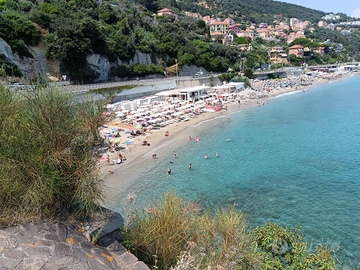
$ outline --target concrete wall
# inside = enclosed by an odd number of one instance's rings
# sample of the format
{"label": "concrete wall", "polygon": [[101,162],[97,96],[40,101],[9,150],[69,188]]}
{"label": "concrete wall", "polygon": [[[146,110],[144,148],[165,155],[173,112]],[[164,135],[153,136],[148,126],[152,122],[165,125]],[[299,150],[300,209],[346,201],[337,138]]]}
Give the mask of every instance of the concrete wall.
{"label": "concrete wall", "polygon": [[[179,80],[177,83],[177,88],[181,88],[197,86],[203,85],[203,84],[207,86],[211,86],[211,77],[203,77],[201,78],[197,78],[186,80]],[[213,77],[213,86],[215,86],[222,85],[222,84],[218,77]]]}

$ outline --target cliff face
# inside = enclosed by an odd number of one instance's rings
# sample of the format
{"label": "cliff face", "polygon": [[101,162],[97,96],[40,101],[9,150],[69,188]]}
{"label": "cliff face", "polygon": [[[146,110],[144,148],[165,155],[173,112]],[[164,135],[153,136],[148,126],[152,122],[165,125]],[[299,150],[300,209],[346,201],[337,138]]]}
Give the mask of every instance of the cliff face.
{"label": "cliff face", "polygon": [[[20,59],[17,53],[13,53],[11,48],[4,40],[0,38],[0,55],[9,62],[16,65],[26,77],[30,79],[40,77],[46,80],[51,79],[53,76],[58,77],[61,73],[60,68],[61,60],[47,60],[45,57],[46,46],[42,39],[37,46],[28,46],[27,48],[34,58],[26,58]],[[109,81],[110,77],[110,72],[112,68],[116,68],[120,65],[127,65],[129,64],[134,65],[140,63],[145,65],[156,64],[160,59],[152,59],[151,54],[147,54],[136,51],[134,58],[129,61],[123,61],[119,59],[116,62],[110,63],[105,56],[103,56],[98,54],[88,55],[87,60],[91,67],[93,69],[101,75],[94,81]]]}

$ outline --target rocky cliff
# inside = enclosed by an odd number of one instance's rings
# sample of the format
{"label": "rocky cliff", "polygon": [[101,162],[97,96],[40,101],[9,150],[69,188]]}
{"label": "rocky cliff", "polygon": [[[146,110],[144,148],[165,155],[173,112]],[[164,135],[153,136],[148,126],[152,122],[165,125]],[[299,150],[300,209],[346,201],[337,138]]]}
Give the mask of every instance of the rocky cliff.
{"label": "rocky cliff", "polygon": [[[49,79],[54,80],[54,77],[60,77],[61,73],[60,67],[61,61],[59,60],[49,60],[45,58],[45,54],[46,46],[42,39],[37,46],[29,46],[27,47],[29,51],[33,56],[33,58],[25,58],[21,59],[17,53],[13,53],[11,48],[4,40],[0,38],[0,55],[9,62],[16,65],[26,77],[30,79],[40,77],[47,80]],[[134,65],[140,63],[145,65],[158,64],[159,59],[153,57],[149,54],[143,53],[139,51],[136,51],[135,56],[130,61],[123,61],[119,59],[115,62],[109,62],[105,56],[97,54],[88,55],[87,60],[93,70],[94,69],[100,76],[94,81],[99,82],[109,81],[111,74],[110,72],[112,68],[116,68],[121,65],[127,65],[129,64]]]}

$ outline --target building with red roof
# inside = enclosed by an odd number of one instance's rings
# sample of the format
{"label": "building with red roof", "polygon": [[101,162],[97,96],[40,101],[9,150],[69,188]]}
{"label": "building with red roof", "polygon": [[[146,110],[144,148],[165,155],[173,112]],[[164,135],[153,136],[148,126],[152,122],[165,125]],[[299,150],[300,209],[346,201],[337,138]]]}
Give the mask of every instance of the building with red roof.
{"label": "building with red roof", "polygon": [[289,51],[288,53],[289,55],[294,54],[295,54],[297,58],[298,57],[302,58],[304,55],[304,47],[301,45],[295,45],[291,47],[289,47]]}

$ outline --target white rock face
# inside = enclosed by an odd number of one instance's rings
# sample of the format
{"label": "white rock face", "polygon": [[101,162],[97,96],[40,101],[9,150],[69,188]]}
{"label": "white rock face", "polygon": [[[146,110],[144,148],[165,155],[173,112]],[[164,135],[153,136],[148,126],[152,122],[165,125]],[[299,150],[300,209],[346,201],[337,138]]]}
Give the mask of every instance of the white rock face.
{"label": "white rock face", "polygon": [[11,63],[16,65],[24,75],[26,75],[30,78],[34,78],[38,76],[39,74],[43,77],[44,75],[46,78],[46,75],[41,68],[38,57],[37,56],[30,48],[28,48],[30,52],[34,57],[35,58],[28,58],[24,57],[22,60],[17,53],[13,53],[11,48],[4,40],[0,38],[0,55],[4,57],[5,59]]}
{"label": "white rock face", "polygon": [[[61,75],[60,68],[61,60],[47,60],[45,57],[45,44],[40,44],[36,46],[31,46],[27,47],[29,51],[35,58],[25,58],[21,59],[17,53],[13,53],[11,48],[4,40],[0,38],[0,56],[4,57],[9,62],[16,65],[24,75],[30,79],[40,76],[44,79],[49,79],[47,75],[56,76]],[[128,61],[123,61],[118,58],[116,62],[112,63],[109,62],[106,56],[95,54],[87,56],[87,60],[93,70],[94,69],[100,76],[94,81],[108,82],[111,75],[110,70],[120,65],[134,65],[139,63],[145,65],[152,65],[151,54],[136,51],[134,58]]]}

